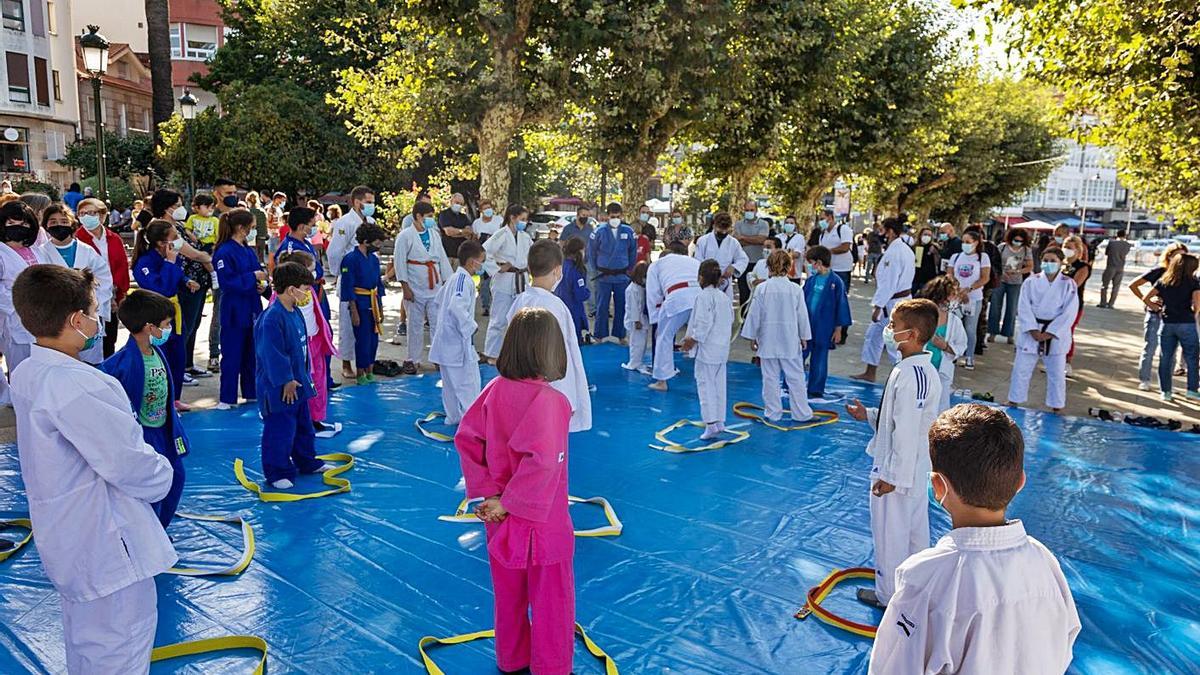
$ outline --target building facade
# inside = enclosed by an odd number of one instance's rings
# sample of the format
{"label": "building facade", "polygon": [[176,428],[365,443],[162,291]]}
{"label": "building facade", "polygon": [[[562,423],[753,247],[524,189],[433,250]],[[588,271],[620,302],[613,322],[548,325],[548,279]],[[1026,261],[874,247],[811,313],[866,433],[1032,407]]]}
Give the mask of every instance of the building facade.
{"label": "building facade", "polygon": [[[112,42],[110,46],[108,72],[102,77],[101,100],[105,130],[124,137],[133,134],[150,134],[152,125],[152,89],[147,55],[137,53],[127,44]],[[85,70],[82,51],[76,39],[76,65],[75,74],[79,100],[80,136],[86,139],[95,138],[96,120],[93,82],[89,73]]]}

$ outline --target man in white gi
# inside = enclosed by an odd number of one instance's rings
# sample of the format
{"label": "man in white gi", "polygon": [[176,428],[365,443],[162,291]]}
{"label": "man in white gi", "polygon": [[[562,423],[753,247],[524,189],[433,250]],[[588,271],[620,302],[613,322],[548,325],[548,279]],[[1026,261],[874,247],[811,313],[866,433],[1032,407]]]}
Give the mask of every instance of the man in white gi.
{"label": "man in white gi", "polygon": [[[335,274],[340,270],[343,257],[357,245],[356,236],[358,227],[364,223],[374,223],[375,203],[375,195],[373,189],[364,185],[354,187],[350,194],[350,210],[332,223],[332,232],[327,250],[328,264],[325,268]],[[352,358],[354,354],[354,339],[349,302],[340,300],[338,310],[338,351],[343,357],[343,379],[353,379],[356,375]],[[340,292],[335,292],[333,297],[341,297]]]}
{"label": "man in white gi", "polygon": [[12,299],[23,324],[37,339],[30,356],[12,372],[11,391],[16,417],[19,459],[38,551],[47,575],[60,595],[68,673],[148,673],[157,622],[157,599],[154,576],[174,566],[177,556],[150,504],[166,497],[174,478],[170,462],[147,444],[124,389],[116,379],[79,360],[79,354],[99,338],[97,307],[90,273],[49,265],[34,265],[17,277]]}
{"label": "man in white gi", "polygon": [[741,277],[749,265],[749,259],[740,242],[732,236],[732,219],[728,213],[720,212],[713,219],[713,231],[702,236],[697,240],[694,256],[698,261],[714,259],[721,265],[722,277],[719,289],[732,300],[734,296],[735,277]]}
{"label": "man in white gi", "polygon": [[438,317],[431,327],[432,336],[429,356],[430,361],[438,365],[442,382],[442,396],[447,425],[457,424],[481,391],[481,377],[473,339],[477,329],[475,317],[476,288],[472,277],[482,267],[485,256],[482,246],[476,240],[468,239],[461,243],[459,249],[459,267],[441,289],[434,303]]}
{"label": "man in white gi", "polygon": [[402,367],[402,373],[410,375],[416,374],[424,352],[424,328],[427,317],[429,319],[431,335],[436,329],[437,312],[435,302],[439,292],[453,272],[437,229],[433,206],[425,203],[417,203],[414,207],[414,221],[412,226],[403,230],[396,236],[393,261],[397,280],[402,284],[407,320],[407,357]]}
{"label": "man in white gi", "polygon": [[699,289],[698,275],[701,261],[687,256],[687,245],[679,241],[669,243],[663,254],[648,267],[646,287],[646,304],[651,324],[655,326],[656,335],[653,356],[653,381],[649,387],[661,391],[667,391],[667,381],[677,374],[674,362],[674,340],[678,332],[689,320]]}
{"label": "man in white gi", "polygon": [[938,322],[937,306],[927,299],[904,300],[895,306],[883,339],[904,357],[890,372],[878,409],[865,409],[857,399],[846,407],[853,419],[869,422],[875,432],[867,447],[867,453],[874,458],[870,475],[871,487],[870,510],[875,560],[875,589],[861,588],[858,593],[859,600],[877,607],[885,606],[894,594],[895,569],[909,556],[928,547],[930,537],[928,513],[927,480],[930,465],[928,431],[937,415],[940,392],[940,379],[924,347],[936,329]]}
{"label": "man in white gi", "polygon": [[537,241],[530,247],[528,255],[528,266],[533,283],[513,301],[507,315],[509,320],[521,309],[528,307],[540,307],[549,310],[555,317],[563,334],[568,362],[564,377],[549,384],[569,399],[572,411],[569,427],[570,432],[588,431],[592,425],[590,389],[570,311],[553,290],[562,278],[563,252],[556,242],[545,239]]}
{"label": "man in white gi", "polygon": [[778,250],[768,254],[767,265],[770,277],[755,288],[741,336],[752,341],[752,348],[760,361],[765,418],[777,423],[783,415],[780,376],[782,371],[788,386],[792,421],[803,422],[812,419],[813,413],[807,401],[807,388],[802,354],[805,344],[813,338],[802,287],[788,279],[792,261],[790,252]]}
{"label": "man in white gi", "polygon": [[883,615],[871,654],[869,673],[881,675],[900,673],[967,673],[1060,674],[1066,672],[1073,658],[1073,645],[1081,626],[1069,586],[1053,553],[1026,532],[1021,520],[1007,520],[1006,506],[1025,483],[1022,433],[1002,411],[977,404],[962,404],[940,415],[929,431],[933,496],[950,514],[954,528],[933,547],[909,557],[896,571],[896,592]]}
{"label": "man in white gi", "polygon": [[[883,334],[893,307],[900,301],[912,295],[912,285],[915,272],[915,253],[900,237],[904,231],[904,223],[897,218],[885,218],[881,224],[881,232],[886,245],[886,250],[876,269],[876,290],[872,298],[872,323],[865,333],[861,356],[866,368],[864,372],[852,378],[874,383],[884,347]],[[894,362],[900,360],[894,348],[889,348],[889,355]]]}
{"label": "man in white gi", "polygon": [[1072,344],[1071,327],[1078,313],[1079,298],[1078,288],[1072,279],[1062,272],[1063,257],[1061,249],[1053,246],[1042,252],[1041,272],[1032,275],[1023,282],[1018,306],[1016,347],[1008,395],[1008,405],[1022,405],[1027,401],[1029,384],[1035,367],[1040,359],[1045,366],[1047,378],[1045,405],[1057,413],[1065,406],[1066,390],[1066,355]]}

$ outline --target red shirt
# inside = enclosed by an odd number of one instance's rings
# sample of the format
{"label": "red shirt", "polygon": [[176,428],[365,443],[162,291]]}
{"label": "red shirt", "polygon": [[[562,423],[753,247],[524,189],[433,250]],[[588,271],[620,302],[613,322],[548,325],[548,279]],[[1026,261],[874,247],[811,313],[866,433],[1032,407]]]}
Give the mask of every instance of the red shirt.
{"label": "red shirt", "polygon": [[645,235],[639,235],[637,239],[637,247],[636,262],[649,261],[651,250],[651,244],[649,238]]}
{"label": "red shirt", "polygon": [[[124,300],[130,286],[130,269],[122,238],[116,233],[106,227],[104,228],[108,262],[111,270],[114,289],[114,298],[118,304]],[[75,233],[76,238],[99,252],[98,248],[90,231],[80,226]]]}

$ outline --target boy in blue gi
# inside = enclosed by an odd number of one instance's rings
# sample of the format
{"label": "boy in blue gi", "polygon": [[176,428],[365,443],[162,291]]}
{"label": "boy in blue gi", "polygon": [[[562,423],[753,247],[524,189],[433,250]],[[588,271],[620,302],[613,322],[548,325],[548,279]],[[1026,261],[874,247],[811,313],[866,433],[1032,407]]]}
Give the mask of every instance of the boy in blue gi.
{"label": "boy in blue gi", "polygon": [[173,480],[169,491],[163,500],[150,504],[163,527],[167,527],[175,515],[185,481],[185,471],[182,459],[189,451],[189,444],[179,415],[173,405],[173,386],[170,369],[163,348],[171,336],[175,310],[170,300],[154,291],[139,290],[129,294],[118,310],[118,318],[130,333],[130,338],[124,347],[99,365],[100,369],[118,380],[128,397],[141,428],[144,442],[169,461],[173,472]]}
{"label": "boy in blue gi", "polygon": [[276,266],[272,274],[272,283],[277,297],[259,318],[255,326],[256,382],[260,410],[263,418],[262,447],[262,470],[267,482],[276,489],[290,489],[298,472],[309,474],[322,472],[333,468],[315,458],[315,434],[307,401],[316,394],[311,375],[306,324],[295,303],[306,298],[314,282],[314,276],[300,263],[288,262]]}
{"label": "boy in blue gi", "polygon": [[808,277],[804,285],[804,292],[813,336],[803,352],[803,357],[810,361],[807,389],[809,403],[826,403],[824,393],[828,372],[828,353],[839,342],[843,332],[843,326],[851,326],[851,316],[844,283],[838,275],[831,273],[831,251],[822,245],[806,249],[805,255]]}
{"label": "boy in blue gi", "polygon": [[357,246],[346,254],[342,260],[339,285],[339,299],[349,304],[351,322],[355,338],[356,382],[360,385],[375,381],[371,370],[376,358],[382,321],[382,299],[385,289],[377,254],[384,238],[382,230],[372,222],[360,225],[356,233]]}

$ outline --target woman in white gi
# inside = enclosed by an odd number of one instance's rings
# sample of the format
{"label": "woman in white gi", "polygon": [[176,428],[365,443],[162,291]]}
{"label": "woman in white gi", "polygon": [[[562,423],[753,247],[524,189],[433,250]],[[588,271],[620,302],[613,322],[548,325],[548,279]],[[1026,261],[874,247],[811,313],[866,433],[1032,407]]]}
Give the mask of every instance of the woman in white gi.
{"label": "woman in white gi", "polygon": [[[87,245],[81,245],[75,238],[76,224],[65,206],[51,205],[42,213],[49,239],[33,248],[40,264],[51,264],[78,270],[87,269],[91,271],[96,284],[96,294],[99,315],[102,320],[101,335],[103,339],[104,324],[108,323],[112,316],[114,295],[112,275],[107,259]],[[102,341],[79,353],[82,360],[95,366],[103,360],[103,346]]]}
{"label": "woman in white gi", "polygon": [[1065,406],[1066,392],[1066,355],[1071,346],[1071,328],[1078,312],[1078,290],[1073,280],[1061,272],[1064,259],[1062,249],[1051,247],[1042,252],[1040,273],[1032,275],[1023,282],[1018,306],[1016,351],[1010,381],[1007,405],[1023,405],[1027,399],[1030,380],[1039,359],[1044,363],[1047,377],[1046,405],[1057,413]]}
{"label": "woman in white gi", "polygon": [[[717,261],[722,271],[719,287],[732,300],[734,296],[734,279],[741,276],[749,264],[749,259],[740,242],[731,235],[733,225],[731,216],[727,212],[716,213],[713,222],[713,230],[697,239],[694,257],[700,261],[711,259]],[[743,304],[748,299],[742,299]]]}
{"label": "woman in white gi", "polygon": [[974,370],[974,357],[978,332],[977,327],[983,296],[983,290],[988,284],[991,273],[990,257],[983,251],[979,235],[975,230],[966,230],[962,236],[962,251],[949,257],[947,273],[955,277],[960,287],[960,312],[964,329],[968,338],[963,366],[966,370]]}
{"label": "woman in white gi", "polygon": [[527,257],[532,241],[525,231],[528,220],[528,211],[523,205],[509,205],[505,213],[503,226],[483,244],[488,257],[483,269],[492,279],[491,289],[493,297],[485,341],[484,356],[493,361],[498,357],[507,327],[509,311],[515,297],[525,290],[527,283]]}
{"label": "woman in white gi", "polygon": [[781,232],[777,235],[782,249],[789,252],[792,262],[788,276],[795,284],[803,285],[802,273],[804,266],[804,258],[807,247],[805,235],[797,229],[797,222],[795,216],[788,215],[783,223]]}
{"label": "woman in white gi", "polygon": [[459,254],[460,265],[440,291],[434,304],[438,319],[431,327],[430,361],[439,366],[442,382],[442,396],[447,425],[457,425],[465,412],[481,392],[481,380],[474,342],[477,325],[475,318],[476,289],[473,278],[485,261],[483,249],[476,241],[468,239],[460,245]]}
{"label": "woman in white gi", "polygon": [[688,323],[688,330],[683,346],[685,351],[695,350],[695,365],[694,370],[702,420],[707,425],[700,439],[707,440],[725,432],[727,368],[733,319],[732,306],[726,293],[719,289],[722,278],[722,268],[717,261],[710,259],[701,263],[698,275],[698,281],[702,289],[696,297],[695,305]]}
{"label": "woman in white gi", "polygon": [[752,348],[760,360],[765,418],[777,423],[783,415],[780,379],[780,372],[784,374],[788,386],[792,421],[805,422],[814,416],[807,400],[807,385],[804,372],[802,351],[807,342],[813,338],[802,288],[791,282],[788,276],[793,261],[788,251],[776,250],[766,259],[770,277],[755,288],[741,336],[752,341]]}
{"label": "woman in white gi", "polygon": [[650,388],[660,391],[667,391],[667,381],[677,374],[674,362],[674,340],[679,330],[688,323],[699,291],[698,276],[700,261],[688,256],[686,244],[679,241],[669,243],[663,255],[649,266],[646,284],[646,304],[650,320],[656,331],[653,358],[653,379]]}
{"label": "woman in white gi", "polygon": [[403,365],[403,374],[416,374],[424,352],[424,326],[428,316],[431,336],[435,330],[438,314],[434,300],[452,272],[447,255],[443,247],[432,205],[424,202],[417,202],[413,209],[413,226],[403,230],[396,238],[393,261],[397,279],[402,285],[407,317],[407,357]]}

